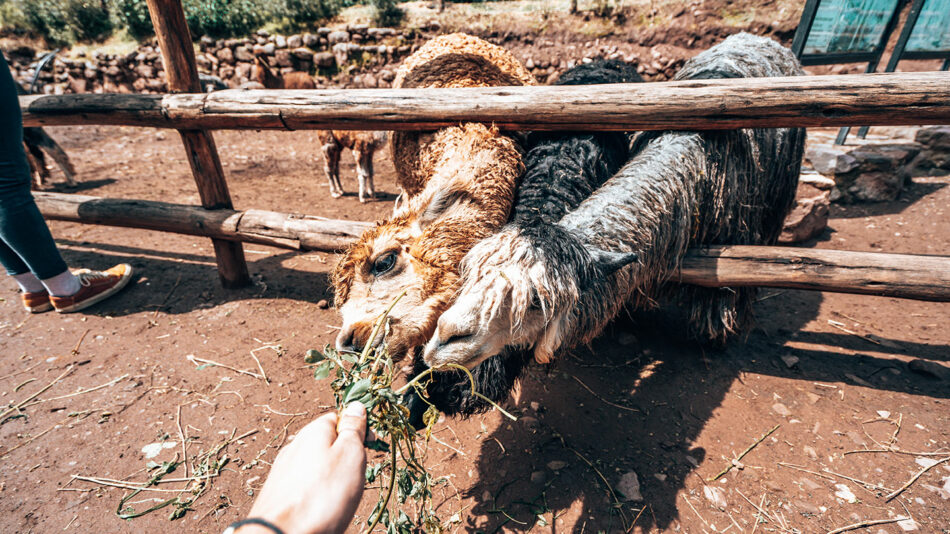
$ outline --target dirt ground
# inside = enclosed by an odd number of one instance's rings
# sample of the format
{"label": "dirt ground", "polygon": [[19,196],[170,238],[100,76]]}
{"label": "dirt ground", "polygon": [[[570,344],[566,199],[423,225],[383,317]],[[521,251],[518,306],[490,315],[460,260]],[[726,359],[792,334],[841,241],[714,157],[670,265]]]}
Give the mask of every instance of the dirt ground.
{"label": "dirt ground", "polygon": [[[882,498],[950,448],[950,382],[910,370],[908,362],[950,365],[950,305],[802,291],[764,290],[758,307],[759,327],[744,340],[717,352],[684,342],[676,323],[657,313],[622,318],[589,347],[549,366],[533,366],[505,407],[521,418],[513,424],[495,412],[465,420],[442,420],[428,449],[427,466],[447,481],[435,491],[440,514],[458,532],[620,532],[632,525],[644,532],[823,532],[860,521],[910,516],[914,523],[876,525],[870,532],[949,532],[950,464],[937,465],[891,502]],[[126,291],[80,315],[29,315],[22,310],[10,278],[0,280],[0,396],[4,405],[19,404],[39,391],[38,401],[0,427],[0,532],[94,531],[99,532],[183,531],[217,532],[246,513],[280,445],[333,401],[329,391],[303,364],[304,351],[332,343],[339,320],[334,309],[322,309],[318,301],[331,299],[326,276],[337,258],[323,253],[298,254],[252,245],[244,247],[255,283],[245,290],[223,290],[218,283],[210,240],[148,231],[52,223],[53,232],[70,266],[101,268],[129,261],[138,273]],[[385,200],[360,206],[352,192],[338,201],[329,197],[313,132],[219,132],[215,135],[236,205],[368,221],[386,216],[394,196],[393,170],[384,153],[377,154],[377,186]],[[112,127],[50,128],[75,160],[82,186],[68,192],[197,204],[198,197],[175,132]],[[810,247],[931,254],[950,254],[950,177],[918,178],[898,202],[833,208],[831,227]],[[184,434],[189,458],[252,431],[219,452],[230,460],[184,517],[169,523],[171,507],[126,521],[115,516],[125,490],[72,479],[74,475],[143,482],[147,462],[180,459]],[[638,477],[642,499],[615,507],[609,495],[631,471]],[[778,428],[717,482],[706,481],[776,424]],[[146,491],[127,502],[140,511],[176,494]],[[351,531],[359,531],[375,501],[377,489],[370,489]],[[353,160],[346,155],[343,168],[345,189],[355,191]],[[891,443],[910,453],[847,453]],[[188,358],[211,360],[238,370],[260,373],[254,355],[270,381]]]}
{"label": "dirt ground", "polygon": [[[720,352],[684,342],[677,323],[658,312],[621,318],[590,346],[550,366],[533,366],[505,408],[521,418],[514,424],[496,414],[439,422],[426,464],[447,481],[436,490],[438,513],[458,532],[825,532],[862,521],[910,516],[911,521],[875,525],[864,532],[950,532],[950,461],[930,469],[893,501],[884,498],[950,449],[950,305],[883,298],[768,289],[761,292],[756,331]],[[247,512],[280,446],[333,401],[329,389],[304,366],[303,352],[333,342],[339,320],[336,311],[319,305],[332,299],[326,276],[337,258],[323,253],[297,254],[256,245],[244,246],[255,285],[235,292],[219,287],[210,240],[155,232],[53,222],[52,230],[70,266],[104,268],[121,261],[133,264],[138,275],[123,293],[79,315],[29,315],[21,309],[12,280],[0,277],[0,404],[25,408],[0,416],[0,532],[128,532],[155,531],[218,532]],[[592,17],[577,32],[559,29],[557,20],[529,14],[500,26],[501,19],[454,15],[461,3],[439,20],[444,30],[467,29],[503,43],[524,60],[580,59],[591,50],[610,48],[643,60],[661,43],[664,57],[684,59],[740,26],[787,41],[791,32],[797,14],[782,10],[795,2],[769,2],[756,12],[742,2],[692,2],[686,10],[668,2],[635,1],[627,24],[649,27],[647,33],[609,32],[609,23]],[[383,152],[376,157],[378,203],[358,204],[352,158],[343,156],[345,198],[329,198],[314,132],[219,132],[215,135],[236,207],[306,213],[344,219],[369,220],[385,218],[395,197],[392,166]],[[197,204],[199,199],[175,132],[111,127],[49,128],[75,161],[81,187],[52,186],[55,191]],[[896,203],[832,207],[831,227],[809,247],[950,255],[950,176],[918,178]],[[169,523],[170,507],[127,521],[115,515],[127,490],[72,478],[77,476],[144,482],[147,463],[181,459],[183,434],[192,475],[202,455],[237,437],[212,458],[229,460],[184,517]],[[143,491],[125,503],[140,511],[178,494]],[[638,478],[642,500],[613,504],[631,474]],[[360,531],[376,499],[376,483],[368,491],[351,531]],[[777,424],[777,428],[718,481],[708,481]],[[914,453],[850,453],[889,444]],[[861,65],[811,68],[814,73],[860,71]],[[903,62],[902,70],[934,69],[933,62]],[[920,372],[933,364],[943,379]],[[163,490],[189,486],[185,482],[160,485]],[[183,465],[169,477],[186,477]]]}

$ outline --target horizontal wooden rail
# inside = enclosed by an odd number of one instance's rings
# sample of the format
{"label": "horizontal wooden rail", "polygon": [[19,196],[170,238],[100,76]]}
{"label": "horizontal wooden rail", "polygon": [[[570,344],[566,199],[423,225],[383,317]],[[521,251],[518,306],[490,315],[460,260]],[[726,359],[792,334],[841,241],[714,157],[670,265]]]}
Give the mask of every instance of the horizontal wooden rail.
{"label": "horizontal wooden rail", "polygon": [[787,288],[861,294],[944,302],[950,301],[950,257],[876,253],[778,247],[750,246],[723,246],[701,251],[693,251],[683,261],[680,276],[673,279],[681,282],[710,287],[732,287],[751,286]]}
{"label": "horizontal wooden rail", "polygon": [[589,86],[551,86],[442,89],[264,90],[230,90],[204,94],[134,95],[124,94],[87,94],[19,97],[25,126],[103,124],[194,129],[286,129],[428,130],[469,121],[491,123],[508,130],[671,130],[726,129],[744,127],[798,127],[886,125],[950,124],[950,72],[924,72],[707,80]]}
{"label": "horizontal wooden rail", "polygon": [[48,219],[112,226],[146,229],[200,236],[239,242],[247,242],[297,250],[340,251],[357,238],[373,224],[362,222],[333,220],[320,217],[288,214],[259,210],[238,211],[230,209],[207,210],[202,207],[143,200],[121,200],[82,195],[36,192],[34,196],[41,213]]}
{"label": "horizontal wooden rail", "polygon": [[[877,295],[921,300],[950,301],[950,257],[905,255],[777,247],[728,246],[692,250],[685,259],[676,281],[710,287],[762,286]],[[338,251],[356,239],[371,223],[338,220],[257,210],[206,210],[199,207],[151,201],[107,199],[89,196],[51,193],[35,193],[42,214],[49,219],[147,229],[255,243],[297,250]]]}

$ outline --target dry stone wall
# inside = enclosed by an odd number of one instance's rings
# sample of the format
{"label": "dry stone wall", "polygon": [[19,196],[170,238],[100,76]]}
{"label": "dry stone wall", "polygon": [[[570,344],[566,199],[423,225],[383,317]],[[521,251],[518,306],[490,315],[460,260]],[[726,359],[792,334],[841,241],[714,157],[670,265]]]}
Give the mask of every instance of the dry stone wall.
{"label": "dry stone wall", "polygon": [[[219,79],[230,88],[237,88],[248,81],[255,54],[263,57],[274,69],[284,73],[296,71],[309,73],[314,76],[319,86],[352,87],[389,87],[399,62],[418,47],[421,42],[414,33],[407,35],[390,28],[372,28],[365,25],[354,25],[343,29],[319,28],[316,32],[288,36],[272,34],[262,31],[249,38],[218,40],[203,38],[196,43],[196,56],[199,72]],[[93,53],[87,57],[59,57],[40,73],[37,92],[48,94],[81,93],[91,92],[122,93],[165,92],[166,88],[162,59],[157,45],[152,43],[139,46],[135,51],[125,54]],[[38,60],[45,52],[26,47],[4,50],[19,80],[26,83],[32,80]]]}
{"label": "dry stone wall", "polygon": [[[283,73],[298,71],[312,74],[319,87],[362,88],[389,87],[401,60],[428,40],[443,32],[434,21],[430,26],[408,30],[352,25],[340,28],[322,27],[313,32],[286,36],[261,31],[247,38],[219,40],[203,38],[195,44],[199,72],[220,79],[219,87],[237,88],[248,81],[255,54],[264,57],[271,66]],[[621,59],[633,63],[647,81],[668,80],[695,51],[681,46],[688,43],[656,43],[652,35],[622,36],[565,42],[566,36],[543,37],[530,34],[516,35],[489,31],[481,37],[507,48],[522,61],[541,83],[549,83],[564,71],[580,63],[599,58]],[[96,92],[162,92],[166,90],[161,55],[155,43],[148,43],[127,54],[92,53],[88,56],[62,54],[40,74],[37,92],[52,94]],[[38,60],[46,51],[22,47],[3,50],[19,78],[23,82],[31,81]]]}
{"label": "dry stone wall", "polygon": [[915,134],[915,141],[885,142],[862,142],[856,146],[845,146],[825,144],[813,144],[806,149],[805,164],[816,172],[833,180],[834,184],[830,197],[833,202],[851,203],[858,202],[881,202],[897,200],[913,176],[938,175],[950,174],[950,127],[944,126],[920,127]]}

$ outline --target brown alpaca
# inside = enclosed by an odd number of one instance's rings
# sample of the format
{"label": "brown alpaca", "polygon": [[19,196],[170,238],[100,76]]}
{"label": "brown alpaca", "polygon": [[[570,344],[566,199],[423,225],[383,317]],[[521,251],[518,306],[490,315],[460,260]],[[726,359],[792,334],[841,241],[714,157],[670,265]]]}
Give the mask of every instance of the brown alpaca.
{"label": "brown alpaca", "polygon": [[[359,201],[364,203],[367,199],[375,199],[375,190],[373,180],[373,155],[386,141],[386,132],[366,131],[325,130],[317,132],[324,160],[324,169],[328,179],[331,196],[336,199],[345,194],[340,181],[339,170],[340,156],[344,148],[350,149],[356,162],[359,185]],[[315,89],[316,85],[308,74],[301,72],[293,72],[283,75],[276,73],[261,56],[255,56],[255,64],[252,68],[251,79],[270,89]]]}
{"label": "brown alpaca", "polygon": [[387,131],[362,131],[326,130],[316,132],[320,141],[325,165],[324,169],[329,182],[330,192],[333,198],[341,197],[344,193],[339,174],[339,165],[341,153],[344,148],[350,149],[356,164],[359,187],[358,198],[361,203],[375,198],[373,159],[374,153],[385,144],[387,137]]}
{"label": "brown alpaca", "polygon": [[[392,217],[366,233],[348,249],[334,271],[335,300],[344,318],[337,344],[341,349],[356,349],[366,344],[374,321],[401,291],[407,292],[389,314],[390,329],[385,341],[395,358],[424,343],[433,332],[439,315],[450,303],[459,285],[458,266],[463,256],[478,241],[492,234],[508,220],[517,181],[523,170],[520,147],[514,139],[484,124],[466,123],[428,133],[398,132],[393,135],[392,150],[399,184],[407,199]],[[404,62],[397,75],[394,87],[463,87],[534,84],[530,74],[506,50],[462,33],[432,39]]]}
{"label": "brown alpaca", "polygon": [[302,72],[293,72],[282,75],[274,71],[268,64],[266,60],[259,56],[255,56],[255,63],[252,67],[251,72],[251,80],[259,83],[268,89],[315,89],[316,85],[313,79],[309,74]]}
{"label": "brown alpaca", "polygon": [[[25,127],[23,131],[23,141],[28,163],[30,166],[33,177],[33,187],[37,189],[43,187],[46,181],[50,179],[50,174],[46,162],[44,150],[48,153],[62,170],[68,185],[73,186],[77,185],[74,178],[76,171],[68,156],[59,144],[44,130],[40,127]],[[30,94],[17,82],[16,87],[19,96]]]}
{"label": "brown alpaca", "polygon": [[44,149],[51,156],[63,172],[66,181],[69,186],[75,186],[76,182],[73,177],[76,171],[68,156],[58,143],[41,128],[37,127],[24,128],[24,145],[34,180],[34,188],[42,188],[50,177],[45,158]]}

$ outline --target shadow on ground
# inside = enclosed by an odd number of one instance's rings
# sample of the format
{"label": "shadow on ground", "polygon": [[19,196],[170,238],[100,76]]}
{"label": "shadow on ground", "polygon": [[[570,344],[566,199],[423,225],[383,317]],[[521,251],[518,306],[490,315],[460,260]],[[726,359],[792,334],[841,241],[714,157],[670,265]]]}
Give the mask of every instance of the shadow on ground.
{"label": "shadow on ground", "polygon": [[938,191],[947,186],[947,183],[922,182],[920,178],[916,178],[914,182],[907,185],[897,201],[891,202],[880,202],[845,204],[832,204],[831,219],[838,219],[859,218],[898,214],[919,200]]}
{"label": "shadow on ground", "polygon": [[[305,271],[288,268],[283,262],[299,254],[295,252],[279,253],[256,259],[254,254],[246,254],[253,283],[245,288],[233,290],[223,288],[218,281],[216,265],[213,257],[207,255],[148,250],[137,247],[96,243],[92,244],[64,239],[57,239],[64,258],[70,266],[100,269],[122,262],[131,264],[136,272],[132,284],[120,294],[89,309],[86,313],[100,315],[121,316],[160,309],[165,314],[183,314],[197,309],[214,307],[228,302],[252,299],[281,298],[312,303],[322,300],[333,301],[327,273]],[[149,285],[147,289],[141,287],[144,279]]]}
{"label": "shadow on ground", "polygon": [[[930,381],[907,373],[897,376],[879,371],[895,365],[894,361],[863,354],[848,354],[816,350],[793,350],[801,364],[790,369],[779,357],[790,352],[784,345],[789,339],[867,350],[863,340],[832,334],[797,332],[817,315],[822,298],[820,293],[789,291],[759,304],[760,327],[746,339],[717,352],[683,340],[680,328],[659,313],[619,319],[590,347],[577,352],[548,369],[532,365],[512,410],[524,416],[519,422],[504,424],[482,441],[477,484],[469,492],[478,501],[467,528],[481,532],[528,531],[536,527],[539,514],[567,509],[580,500],[584,511],[573,532],[622,532],[634,521],[648,533],[651,527],[668,528],[678,518],[677,497],[690,476],[700,476],[694,468],[708,455],[704,449],[692,446],[735,381],[747,373],[775,376],[803,381],[830,381],[872,384],[874,388],[949,399],[950,393],[939,381]],[[615,485],[621,474],[636,471],[645,500],[643,504],[629,502],[617,508],[600,475]],[[901,350],[877,345],[878,350],[934,359],[947,359],[940,346],[902,343]],[[739,431],[744,435],[766,431],[765,423]],[[563,462],[564,468],[551,470],[552,462]],[[782,322],[773,324],[767,318],[782,316]],[[557,531],[552,524],[541,530]]]}
{"label": "shadow on ground", "polygon": [[65,182],[58,181],[49,184],[41,190],[45,192],[66,193],[79,193],[100,188],[109,185],[114,184],[117,180],[109,178],[110,179],[82,180],[77,180],[76,185],[70,185]]}

